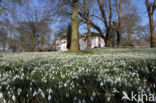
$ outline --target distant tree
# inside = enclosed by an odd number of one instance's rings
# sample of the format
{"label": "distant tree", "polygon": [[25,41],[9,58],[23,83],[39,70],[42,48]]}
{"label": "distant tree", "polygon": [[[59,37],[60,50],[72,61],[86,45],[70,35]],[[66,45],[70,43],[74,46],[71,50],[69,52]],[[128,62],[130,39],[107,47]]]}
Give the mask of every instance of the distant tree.
{"label": "distant tree", "polygon": [[8,32],[3,23],[1,21],[0,28],[0,44],[2,45],[3,51],[6,51],[7,42],[8,36]]}
{"label": "distant tree", "polygon": [[136,30],[136,34],[135,38],[139,40],[143,40],[148,43],[150,44],[150,28],[149,24],[145,24],[147,25],[142,25],[138,26]]}
{"label": "distant tree", "polygon": [[135,34],[137,27],[140,25],[141,19],[137,12],[137,8],[135,6],[129,5],[129,7],[127,7],[123,16],[122,15],[122,20],[123,34],[124,34],[123,37],[125,40],[125,44],[126,46],[130,46],[132,43],[132,38],[133,34]]}
{"label": "distant tree", "polygon": [[[50,35],[51,31],[50,26],[50,24],[52,21],[48,12],[45,13],[44,9],[42,7],[42,10],[37,7],[29,7],[31,8],[27,8],[27,10],[23,15],[23,17],[21,21],[19,21],[19,27],[17,29],[19,33],[20,40],[22,44],[26,49],[27,47],[26,51],[36,51],[34,50],[38,48],[42,49],[46,46],[49,45],[50,39],[51,38]],[[23,39],[24,37],[24,41]]]}
{"label": "distant tree", "polygon": [[[16,23],[13,22],[14,20],[17,16],[15,15],[17,11],[16,12],[17,8],[16,10],[17,7],[21,7],[29,0],[0,0],[0,22],[3,23],[3,24],[4,25],[0,24],[1,28],[1,34],[0,33],[1,37],[6,37],[5,38],[5,39],[3,38],[3,44],[6,44],[2,46],[6,48],[8,48],[9,46],[10,49],[13,48],[15,49],[16,47],[16,43],[18,43],[13,41],[15,41],[15,37],[14,39],[15,36],[12,36],[15,34],[14,30],[15,32],[15,28],[14,28],[16,24]],[[5,34],[4,32],[5,30]],[[3,30],[2,29],[3,27]],[[3,34],[2,32],[3,31]]]}
{"label": "distant tree", "polygon": [[153,15],[154,17],[154,12],[156,9],[156,0],[152,1],[154,2],[149,2],[149,0],[145,0],[145,2],[147,9],[149,20],[150,27],[151,41],[151,47],[156,47],[156,38],[155,29],[154,20]]}
{"label": "distant tree", "polygon": [[123,0],[115,0],[117,13],[118,17],[117,30],[116,29],[117,35],[117,46],[121,46],[122,38],[122,15],[121,14],[122,10],[122,6]]}
{"label": "distant tree", "polygon": [[[103,20],[105,26],[105,30],[106,34],[104,38],[105,42],[105,46],[107,47],[110,46],[110,37],[109,37],[112,30],[112,0],[108,0],[108,2],[107,4],[107,0],[101,1],[103,0],[97,0],[100,10],[101,14],[102,14]],[[108,15],[108,19],[107,17]]]}
{"label": "distant tree", "polygon": [[89,1],[90,0],[83,0],[83,3],[84,7],[83,5],[84,9],[83,14],[83,18],[85,18],[87,26],[87,32],[88,30],[87,37],[87,48],[90,49],[91,47],[91,29],[90,31],[91,27],[91,23],[89,22],[91,22],[90,17],[89,4],[89,2],[91,2],[91,0]]}
{"label": "distant tree", "polygon": [[22,5],[29,1],[30,0],[0,0],[0,15],[1,15],[6,11],[12,11],[12,9],[14,9],[16,5]]}

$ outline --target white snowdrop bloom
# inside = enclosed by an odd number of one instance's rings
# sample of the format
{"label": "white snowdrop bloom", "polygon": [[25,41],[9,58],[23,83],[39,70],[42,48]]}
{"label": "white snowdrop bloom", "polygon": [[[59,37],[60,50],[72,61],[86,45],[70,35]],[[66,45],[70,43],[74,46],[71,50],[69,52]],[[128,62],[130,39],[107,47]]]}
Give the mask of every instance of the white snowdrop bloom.
{"label": "white snowdrop bloom", "polygon": [[77,91],[81,94],[81,90]]}
{"label": "white snowdrop bloom", "polygon": [[42,89],[39,88],[38,91],[41,92],[42,92]]}
{"label": "white snowdrop bloom", "polygon": [[83,80],[83,83],[85,83],[85,80]]}
{"label": "white snowdrop bloom", "polygon": [[94,91],[92,95],[94,98],[96,95],[96,93]]}
{"label": "white snowdrop bloom", "polygon": [[78,100],[77,99],[77,97],[74,97],[74,101]]}
{"label": "white snowdrop bloom", "polygon": [[6,89],[8,90],[9,89],[9,85],[7,85]]}
{"label": "white snowdrop bloom", "polygon": [[30,88],[30,91],[32,91],[32,88]]}
{"label": "white snowdrop bloom", "polygon": [[37,95],[37,94],[36,90],[33,94],[33,97]]}
{"label": "white snowdrop bloom", "polygon": [[51,95],[49,95],[48,98],[49,102],[51,99]]}
{"label": "white snowdrop bloom", "polygon": [[44,83],[47,83],[47,80],[44,80]]}
{"label": "white snowdrop bloom", "polygon": [[3,103],[7,103],[5,99],[3,99]]}
{"label": "white snowdrop bloom", "polygon": [[12,98],[13,101],[17,100],[16,99],[15,95],[13,95]]}
{"label": "white snowdrop bloom", "polygon": [[83,98],[82,103],[86,103],[85,98],[84,100]]}
{"label": "white snowdrop bloom", "polygon": [[3,94],[1,92],[0,94],[0,98],[3,98]]}
{"label": "white snowdrop bloom", "polygon": [[103,86],[104,85],[102,81],[100,84],[100,86]]}
{"label": "white snowdrop bloom", "polygon": [[42,98],[45,98],[45,95],[42,91],[41,94]]}
{"label": "white snowdrop bloom", "polygon": [[53,91],[51,88],[50,88],[48,91],[49,94],[54,92]]}
{"label": "white snowdrop bloom", "polygon": [[18,94],[19,96],[22,90],[19,88],[18,90],[17,88]]}
{"label": "white snowdrop bloom", "polygon": [[67,83],[64,83],[64,87],[67,87]]}
{"label": "white snowdrop bloom", "polygon": [[69,93],[66,93],[66,97],[69,97]]}
{"label": "white snowdrop bloom", "polygon": [[90,98],[91,101],[94,101],[94,99],[92,95]]}
{"label": "white snowdrop bloom", "polygon": [[59,89],[62,88],[62,85],[59,85]]}
{"label": "white snowdrop bloom", "polygon": [[7,85],[9,84],[5,81],[0,84]]}
{"label": "white snowdrop bloom", "polygon": [[119,93],[118,89],[117,91],[116,88],[113,88],[113,92],[111,93]]}
{"label": "white snowdrop bloom", "polygon": [[110,101],[111,97],[109,95],[107,98],[108,103]]}
{"label": "white snowdrop bloom", "polygon": [[30,82],[30,85],[32,85],[32,82]]}

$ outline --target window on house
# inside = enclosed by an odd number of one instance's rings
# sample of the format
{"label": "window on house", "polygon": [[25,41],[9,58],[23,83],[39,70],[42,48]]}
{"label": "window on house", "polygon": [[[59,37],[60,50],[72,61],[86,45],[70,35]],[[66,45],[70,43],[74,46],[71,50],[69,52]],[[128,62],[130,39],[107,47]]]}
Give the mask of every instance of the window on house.
{"label": "window on house", "polygon": [[101,45],[100,36],[99,38],[98,45],[100,49]]}

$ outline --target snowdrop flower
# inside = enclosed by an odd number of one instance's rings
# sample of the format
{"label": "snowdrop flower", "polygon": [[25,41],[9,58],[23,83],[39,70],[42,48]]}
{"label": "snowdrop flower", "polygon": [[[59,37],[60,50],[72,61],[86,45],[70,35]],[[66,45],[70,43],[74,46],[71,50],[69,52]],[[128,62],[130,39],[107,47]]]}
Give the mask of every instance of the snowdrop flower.
{"label": "snowdrop flower", "polygon": [[78,103],[81,103],[81,101],[80,99]]}
{"label": "snowdrop flower", "polygon": [[77,91],[81,94],[81,90]]}
{"label": "snowdrop flower", "polygon": [[90,100],[93,101],[94,101],[94,99],[91,95]]}
{"label": "snowdrop flower", "polygon": [[12,99],[14,102],[16,99],[16,98],[13,94]]}
{"label": "snowdrop flower", "polygon": [[83,98],[82,103],[86,103],[86,102]]}
{"label": "snowdrop flower", "polygon": [[100,84],[100,86],[103,86],[104,85],[102,81]]}
{"label": "snowdrop flower", "polygon": [[49,102],[51,99],[51,95],[49,95],[48,98]]}
{"label": "snowdrop flower", "polygon": [[64,83],[64,87],[67,87],[67,83]]}
{"label": "snowdrop flower", "polygon": [[37,94],[36,90],[33,94],[33,97],[37,95]]}
{"label": "snowdrop flower", "polygon": [[42,89],[39,88],[38,91],[41,92],[42,92]]}
{"label": "snowdrop flower", "polygon": [[30,91],[32,91],[32,88],[30,88]]}
{"label": "snowdrop flower", "polygon": [[22,90],[19,88],[18,90],[17,88],[18,94],[19,96]]}
{"label": "snowdrop flower", "polygon": [[30,82],[30,85],[32,85],[32,82]]}
{"label": "snowdrop flower", "polygon": [[69,97],[69,93],[66,93],[66,97]]}
{"label": "snowdrop flower", "polygon": [[46,97],[45,96],[45,95],[42,91],[41,94],[42,98]]}
{"label": "snowdrop flower", "polygon": [[109,95],[107,98],[108,103],[109,102],[111,98],[110,97]]}
{"label": "snowdrop flower", "polygon": [[0,94],[0,98],[3,98],[3,94],[1,92]]}
{"label": "snowdrop flower", "polygon": [[74,101],[78,100],[77,99],[77,97],[74,97]]}
{"label": "snowdrop flower", "polygon": [[96,95],[96,93],[94,91],[92,95],[94,98]]}
{"label": "snowdrop flower", "polygon": [[3,99],[3,103],[7,103],[5,99]]}
{"label": "snowdrop flower", "polygon": [[51,88],[50,88],[48,91],[49,94],[54,92],[53,91]]}

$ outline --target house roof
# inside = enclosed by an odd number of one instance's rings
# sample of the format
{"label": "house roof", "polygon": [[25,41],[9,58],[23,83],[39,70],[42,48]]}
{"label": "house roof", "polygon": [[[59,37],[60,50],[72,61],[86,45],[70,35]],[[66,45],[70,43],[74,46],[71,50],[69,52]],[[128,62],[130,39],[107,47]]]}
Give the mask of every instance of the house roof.
{"label": "house roof", "polygon": [[[93,32],[91,32],[91,37],[98,37],[96,36],[101,37],[103,38],[104,36],[101,34]],[[59,39],[60,40],[67,39],[67,37],[66,33],[64,33],[58,37],[57,40]],[[80,33],[79,38],[83,38],[87,36],[87,33],[83,33],[85,34],[81,34]]]}
{"label": "house roof", "polygon": [[[99,36],[103,38],[103,35],[98,33],[92,32],[91,33],[91,37],[95,37]],[[80,36],[80,38],[88,36],[87,35],[87,33],[83,34],[80,34],[79,38]]]}

